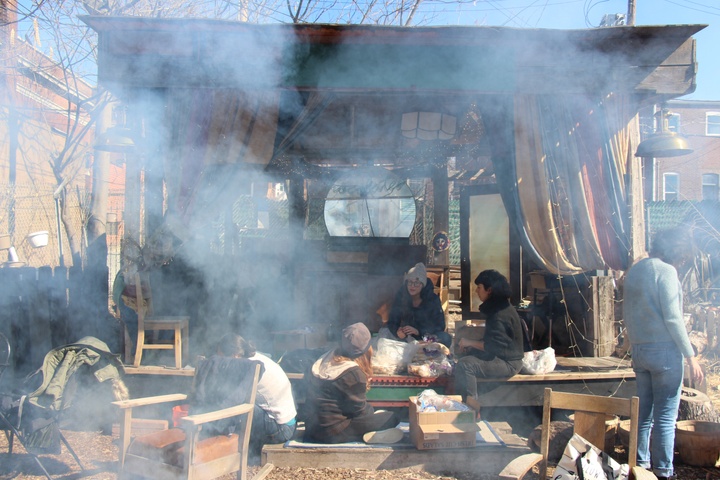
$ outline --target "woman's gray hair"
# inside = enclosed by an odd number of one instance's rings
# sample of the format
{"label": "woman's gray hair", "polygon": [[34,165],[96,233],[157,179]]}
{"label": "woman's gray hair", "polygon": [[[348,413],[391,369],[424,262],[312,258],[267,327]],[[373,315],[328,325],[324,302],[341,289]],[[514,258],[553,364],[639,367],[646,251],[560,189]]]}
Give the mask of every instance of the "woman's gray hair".
{"label": "woman's gray hair", "polygon": [[667,263],[677,267],[681,265],[686,261],[692,258],[693,254],[693,242],[690,227],[675,227],[656,232],[653,237],[650,252],[650,256],[658,258]]}

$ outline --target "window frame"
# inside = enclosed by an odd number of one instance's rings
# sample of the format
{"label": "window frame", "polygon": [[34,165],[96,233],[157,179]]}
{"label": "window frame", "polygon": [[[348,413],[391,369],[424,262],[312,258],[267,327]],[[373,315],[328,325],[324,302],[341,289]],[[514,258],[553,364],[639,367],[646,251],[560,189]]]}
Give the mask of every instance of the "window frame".
{"label": "window frame", "polygon": [[[706,131],[706,136],[720,136],[720,112],[708,111],[706,114],[706,120],[705,124],[706,128],[705,133]],[[711,122],[710,119],[712,117],[716,117],[716,121]],[[713,126],[715,131],[711,132],[711,125]]]}
{"label": "window frame", "polygon": [[677,133],[681,133],[681,114],[673,112],[668,114],[667,119],[667,125],[668,131]]}
{"label": "window frame", "polygon": [[[664,172],[663,175],[663,201],[675,201],[679,200],[680,196],[680,177],[679,173],[675,172]],[[671,194],[674,194],[675,198],[669,199],[667,198],[668,194],[667,187],[667,179],[671,177],[676,178],[676,190]]]}
{"label": "window frame", "polygon": [[[720,175],[715,173],[703,173],[702,176],[701,192],[702,200],[708,200],[717,201],[720,197]],[[708,198],[708,195],[706,195],[706,189],[711,189],[709,188],[713,188],[714,192],[712,198]],[[713,182],[705,181],[711,178],[715,181]]]}

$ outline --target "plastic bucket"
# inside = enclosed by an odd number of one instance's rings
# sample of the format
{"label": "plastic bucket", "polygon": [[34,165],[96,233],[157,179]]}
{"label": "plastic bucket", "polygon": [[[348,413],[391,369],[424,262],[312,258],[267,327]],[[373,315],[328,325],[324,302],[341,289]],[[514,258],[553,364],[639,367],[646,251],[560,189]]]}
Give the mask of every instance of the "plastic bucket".
{"label": "plastic bucket", "polygon": [[189,415],[189,404],[184,404],[182,405],[177,405],[172,408],[172,416],[173,426],[177,428],[180,426],[180,419]]}

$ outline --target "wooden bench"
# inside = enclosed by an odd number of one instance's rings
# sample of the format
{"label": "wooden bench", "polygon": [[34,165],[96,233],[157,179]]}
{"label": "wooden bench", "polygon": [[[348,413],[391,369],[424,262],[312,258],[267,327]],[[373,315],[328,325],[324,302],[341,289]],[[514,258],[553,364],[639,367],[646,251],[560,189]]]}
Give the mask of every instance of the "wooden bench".
{"label": "wooden bench", "polygon": [[[542,375],[517,374],[512,377],[503,379],[479,379],[479,384],[484,384],[487,388],[480,388],[480,403],[484,406],[542,406],[544,388],[549,387],[559,391],[610,396],[629,397],[633,395],[635,390],[634,382],[635,376],[630,366],[629,361],[613,357],[557,357],[558,364],[554,372]],[[409,397],[418,395],[423,390],[430,388],[441,394],[454,394],[453,377],[382,376],[378,375],[371,379],[368,400],[375,407],[408,407]],[[304,375],[289,373],[288,377],[293,381],[301,381]]]}

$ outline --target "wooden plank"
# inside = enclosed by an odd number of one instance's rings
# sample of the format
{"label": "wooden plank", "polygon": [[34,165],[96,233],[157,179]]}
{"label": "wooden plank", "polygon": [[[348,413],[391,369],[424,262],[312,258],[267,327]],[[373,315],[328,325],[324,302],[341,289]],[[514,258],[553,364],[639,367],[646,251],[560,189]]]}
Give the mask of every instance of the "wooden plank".
{"label": "wooden plank", "polygon": [[490,384],[486,385],[493,388],[478,395],[481,406],[487,407],[500,406],[504,407],[535,406],[543,406],[544,388],[548,387],[556,391],[572,393],[628,398],[636,394],[636,388],[634,379],[626,378],[625,379],[583,380],[550,382],[552,381],[526,383],[512,382]]}
{"label": "wooden plank", "polygon": [[126,365],[125,368],[125,373],[128,375],[156,375],[183,376],[190,377],[194,376],[195,372],[194,368],[187,368],[179,369],[171,367],[157,366],[140,366],[138,367]]}

